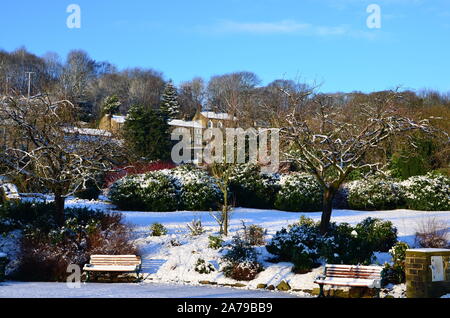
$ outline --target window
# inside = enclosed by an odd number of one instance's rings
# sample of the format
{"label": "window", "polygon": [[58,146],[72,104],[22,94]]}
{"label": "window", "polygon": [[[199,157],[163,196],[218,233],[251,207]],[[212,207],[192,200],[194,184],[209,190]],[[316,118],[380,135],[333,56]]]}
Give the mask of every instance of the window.
{"label": "window", "polygon": [[212,121],[210,121],[212,120],[208,121],[208,128],[213,128],[214,126]]}

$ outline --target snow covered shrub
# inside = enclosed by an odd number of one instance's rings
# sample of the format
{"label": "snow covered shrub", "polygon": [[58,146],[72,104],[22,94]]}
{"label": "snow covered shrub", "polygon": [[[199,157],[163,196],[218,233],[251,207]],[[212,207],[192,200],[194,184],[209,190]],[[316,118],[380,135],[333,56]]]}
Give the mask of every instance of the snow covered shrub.
{"label": "snow covered shrub", "polygon": [[204,233],[205,232],[203,228],[202,223],[200,219],[194,219],[191,223],[187,224],[187,227],[191,234],[191,236],[198,236]]}
{"label": "snow covered shrub", "polygon": [[163,212],[176,210],[178,205],[178,195],[173,178],[162,171],[155,171],[143,175],[143,181],[141,184],[141,197],[147,211]]}
{"label": "snow covered shrub", "polygon": [[328,263],[339,264],[346,264],[355,265],[360,264],[367,265],[371,264],[374,256],[374,251],[371,243],[357,232],[354,227],[347,223],[339,223],[341,224],[332,223],[329,231],[327,234],[327,238],[320,247],[320,255],[326,259]]}
{"label": "snow covered shrub", "polygon": [[67,277],[67,265],[75,264],[81,267],[89,261],[90,254],[136,254],[136,249],[130,241],[131,228],[121,223],[122,218],[121,214],[110,214],[84,209],[74,208],[66,210],[66,222],[62,227],[52,225],[50,229],[33,226],[24,227],[21,245],[20,263],[15,278],[30,281],[65,281]]}
{"label": "snow covered shrub", "polygon": [[388,252],[391,248],[397,241],[397,228],[393,226],[392,221],[384,221],[380,219],[368,217],[359,223],[355,226],[355,230],[360,238],[366,241],[370,244],[372,250],[379,252]]}
{"label": "snow covered shrub", "polygon": [[196,263],[195,266],[195,271],[201,274],[210,274],[210,273],[215,271],[215,269],[213,265],[211,263],[207,262],[203,259],[199,258]]}
{"label": "snow covered shrub", "polygon": [[222,200],[222,194],[213,177],[209,176],[207,172],[201,169],[187,165],[180,166],[175,169],[170,170],[170,175],[174,177],[179,190],[179,208],[182,209],[192,211],[200,210],[206,211],[210,209],[217,209],[219,204]]}
{"label": "snow covered shrub", "polygon": [[121,179],[112,184],[109,191],[109,198],[119,209],[124,210],[132,210],[141,211],[145,210],[145,206],[141,196],[141,187],[142,177],[135,175],[131,175],[133,176],[128,176]]}
{"label": "snow covered shrub", "polygon": [[392,257],[392,264],[385,263],[382,274],[382,282],[383,286],[389,284],[389,283],[394,284],[400,284],[405,282],[406,277],[405,272],[405,268],[406,250],[409,249],[409,244],[402,242],[397,242],[390,251],[389,251]]}
{"label": "snow covered shrub", "polygon": [[162,236],[167,234],[168,231],[167,230],[161,223],[153,223],[150,227],[150,235],[156,237]]}
{"label": "snow covered shrub", "polygon": [[328,263],[343,264],[369,264],[372,262],[374,251],[384,250],[388,245],[388,250],[396,241],[396,237],[397,231],[390,222],[382,222],[381,220],[368,218],[354,227],[346,223],[331,223],[329,231],[324,235],[320,235],[319,223],[302,216],[299,222],[292,225],[287,229],[284,228],[276,233],[266,248],[270,254],[276,255],[278,261],[288,261],[294,263],[293,271],[300,273],[306,272],[319,264],[319,259],[323,257]]}
{"label": "snow covered shrub", "polygon": [[348,201],[350,209],[361,210],[386,210],[398,208],[402,203],[400,189],[399,185],[395,181],[378,178],[369,178],[352,182],[348,184]]}
{"label": "snow covered shrub", "polygon": [[450,178],[442,175],[430,173],[424,176],[414,176],[401,183],[403,195],[407,206],[409,209],[430,211],[445,211],[450,210]]}
{"label": "snow covered shrub", "polygon": [[212,249],[218,249],[222,248],[224,241],[220,236],[209,236],[209,242],[208,247]]}
{"label": "snow covered shrub", "polygon": [[321,256],[325,257],[330,263],[347,264],[362,264],[367,265],[371,264],[374,256],[374,252],[387,252],[397,241],[397,230],[390,221],[384,221],[369,217],[360,222],[356,226],[352,226],[347,223],[338,224],[333,222],[327,235],[328,239],[321,249]]}
{"label": "snow covered shrub", "polygon": [[262,228],[262,227],[258,225],[253,225],[255,224],[248,226],[247,227],[243,221],[243,239],[248,242],[252,246],[260,246],[265,245],[265,241],[264,237],[265,237],[267,231]]}
{"label": "snow covered shrub", "polygon": [[162,211],[173,211],[177,209],[178,201],[178,193],[175,184],[175,180],[165,171],[156,171],[141,175],[134,175],[125,177],[115,182],[111,187],[109,194],[111,201],[123,210],[153,211],[157,212]]}
{"label": "snow covered shrub", "polygon": [[433,217],[422,220],[416,229],[415,240],[415,244],[423,248],[445,248],[450,247],[449,236],[449,223],[443,220],[440,220],[434,217]]}
{"label": "snow covered shrub", "polygon": [[235,198],[237,206],[252,208],[273,208],[276,194],[279,188],[277,175],[261,174],[260,167],[254,164],[239,164],[234,167],[231,178],[230,189]]}
{"label": "snow covered shrub", "polygon": [[235,235],[232,242],[231,247],[222,258],[222,271],[226,277],[237,280],[246,281],[253,280],[259,272],[263,271],[263,266],[258,262],[256,250],[246,241]]}
{"label": "snow covered shrub", "polygon": [[280,210],[289,211],[319,211],[322,207],[322,202],[323,192],[322,188],[315,178],[311,175],[303,173],[294,173],[292,174],[282,175],[280,181],[280,191],[277,193],[275,201],[275,208]]}
{"label": "snow covered shrub", "polygon": [[312,269],[316,265],[318,265],[318,260],[320,256],[319,252],[319,248],[323,241],[318,225],[310,219],[302,218],[299,222],[289,227],[288,229],[284,228],[277,232],[266,247],[268,252],[276,256],[278,261],[284,261],[293,262],[294,266],[293,270],[299,272],[306,272]]}

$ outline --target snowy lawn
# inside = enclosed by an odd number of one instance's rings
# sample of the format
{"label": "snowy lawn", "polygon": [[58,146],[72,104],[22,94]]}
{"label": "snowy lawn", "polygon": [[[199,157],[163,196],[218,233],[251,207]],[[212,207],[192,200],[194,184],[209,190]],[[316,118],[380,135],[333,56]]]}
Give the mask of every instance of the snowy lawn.
{"label": "snowy lawn", "polygon": [[[313,282],[314,278],[323,271],[321,267],[307,274],[299,275],[291,272],[292,263],[271,263],[267,261],[271,256],[264,247],[257,248],[260,260],[266,268],[251,282],[238,282],[225,277],[219,270],[219,261],[223,251],[208,248],[208,235],[218,235],[218,226],[208,212],[203,211],[193,212],[151,212],[115,211],[114,206],[105,201],[88,201],[76,199],[69,199],[66,206],[81,206],[121,213],[125,216],[125,221],[134,226],[135,244],[140,248],[143,258],[143,265],[147,282],[172,283],[188,283],[196,286],[201,282],[207,282],[222,285],[244,284],[243,289],[255,289],[260,284],[277,286],[283,280],[289,283],[294,292],[301,295],[318,287]],[[368,217],[374,217],[392,221],[398,230],[399,240],[404,241],[412,246],[414,242],[414,232],[421,221],[430,217],[435,217],[446,221],[450,220],[450,211],[436,212],[429,212],[405,210],[379,211],[367,211],[335,210],[332,217],[332,221],[349,223],[353,225]],[[248,225],[257,224],[267,229],[266,241],[270,240],[277,230],[299,220],[300,216],[304,215],[315,220],[320,220],[321,213],[297,213],[274,210],[262,210],[242,208],[237,208],[232,212],[230,227],[230,235],[224,242],[229,242],[234,234],[242,228],[242,220]],[[211,263],[217,270],[209,274],[200,274],[194,271],[195,263],[200,258]],[[194,219],[200,219],[206,231],[203,235],[192,237],[186,225]],[[168,235],[160,237],[153,237],[149,235],[149,226],[156,222],[162,223],[168,230]],[[391,260],[388,253],[376,253],[377,259],[375,263],[380,265]],[[393,290],[388,293],[400,297],[405,286],[393,286]]]}
{"label": "snowy lawn", "polygon": [[231,288],[221,287],[206,287],[183,285],[185,286],[176,285],[147,283],[139,284],[99,283],[94,283],[82,284],[80,288],[68,288],[65,283],[19,282],[8,282],[0,283],[0,298],[292,298],[296,296],[290,294],[278,292],[261,291],[239,290]]}
{"label": "snowy lawn", "polygon": [[[30,295],[35,292],[46,297],[58,296],[60,291],[65,295],[76,297],[88,297],[92,296],[107,297],[111,295],[119,297],[150,297],[160,287],[156,296],[161,297],[171,296],[176,297],[194,296],[198,294],[202,297],[212,296],[225,297],[229,294],[238,297],[254,297],[277,297],[277,293],[257,291],[258,285],[276,286],[282,281],[288,282],[291,288],[290,294],[281,293],[286,296],[293,295],[308,297],[310,292],[319,286],[313,283],[315,277],[323,272],[323,268],[318,268],[307,274],[295,274],[291,272],[292,263],[272,263],[268,261],[272,257],[264,247],[257,247],[259,258],[265,269],[251,282],[239,282],[225,277],[219,270],[219,263],[224,251],[208,248],[209,235],[218,235],[218,226],[209,212],[188,212],[184,211],[174,212],[150,212],[116,211],[114,206],[104,197],[97,201],[92,201],[70,198],[66,202],[68,207],[86,207],[125,215],[123,220],[133,226],[134,243],[140,250],[143,260],[143,269],[145,280],[143,284],[86,284],[79,290],[68,290],[65,284],[27,283],[8,283],[9,288],[1,288],[0,296],[17,295]],[[450,218],[450,211],[430,212],[406,210],[376,211],[333,210],[332,222],[346,222],[353,225],[368,217],[373,217],[392,221],[398,230],[399,240],[407,242],[411,247],[414,243],[414,234],[419,223],[428,218],[433,217],[449,222]],[[272,210],[262,210],[242,208],[236,208],[231,215],[230,232],[224,243],[229,243],[236,232],[242,229],[242,220],[248,225],[257,224],[267,229],[266,241],[269,241],[276,231],[297,221],[303,215],[319,221],[321,213],[297,213]],[[208,274],[201,274],[193,270],[199,257],[212,264],[216,270]],[[201,219],[205,233],[199,236],[192,237],[186,225],[195,219]],[[154,222],[162,223],[168,230],[168,235],[157,237],[150,236],[149,226]],[[381,295],[388,294],[395,297],[404,297],[405,286],[404,284],[389,287]],[[386,253],[375,253],[377,259],[375,263],[380,265],[390,261],[390,255]],[[15,247],[13,239],[3,238],[4,242],[0,246]],[[222,286],[241,287],[230,289]],[[12,255],[13,248],[6,252]],[[174,283],[180,286],[179,292]],[[6,290],[11,289],[11,295]],[[27,287],[34,287],[27,291]]]}

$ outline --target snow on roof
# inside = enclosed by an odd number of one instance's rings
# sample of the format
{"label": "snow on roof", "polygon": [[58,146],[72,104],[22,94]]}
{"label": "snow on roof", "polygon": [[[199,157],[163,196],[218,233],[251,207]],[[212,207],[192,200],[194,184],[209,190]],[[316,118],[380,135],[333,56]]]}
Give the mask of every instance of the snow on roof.
{"label": "snow on roof", "polygon": [[120,124],[125,122],[126,118],[126,116],[120,115],[112,115],[112,120],[113,120],[118,123],[120,123]]}
{"label": "snow on roof", "polygon": [[99,129],[86,128],[72,127],[66,127],[68,128],[64,128],[64,131],[68,133],[84,135],[96,136],[100,136],[111,137],[112,135],[111,133],[105,130]]}
{"label": "snow on roof", "polygon": [[237,120],[237,118],[233,116],[233,117],[231,116],[227,113],[218,113],[207,111],[203,112],[201,112],[202,115],[209,119],[213,119],[228,120]]}
{"label": "snow on roof", "polygon": [[194,121],[187,121],[175,119],[170,121],[167,123],[171,126],[183,127],[196,128],[204,128],[200,122]]}

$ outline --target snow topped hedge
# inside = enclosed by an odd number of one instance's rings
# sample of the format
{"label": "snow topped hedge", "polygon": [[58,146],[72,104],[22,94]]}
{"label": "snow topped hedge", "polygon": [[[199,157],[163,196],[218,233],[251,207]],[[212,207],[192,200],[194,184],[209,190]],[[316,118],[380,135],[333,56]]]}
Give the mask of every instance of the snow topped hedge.
{"label": "snow topped hedge", "polygon": [[414,176],[401,183],[402,190],[405,201],[408,208],[417,210],[438,211],[445,211],[450,210],[450,178],[442,175],[435,175],[430,173],[424,176]]}
{"label": "snow topped hedge", "polygon": [[369,178],[351,182],[348,185],[348,202],[351,209],[360,210],[384,210],[395,209],[402,203],[401,190],[400,185],[394,181],[378,178]]}
{"label": "snow topped hedge", "polygon": [[290,174],[286,174],[281,176],[279,184],[281,190],[277,193],[275,201],[275,208],[280,210],[289,211],[320,211],[322,207],[323,190],[321,186],[313,176],[305,173],[294,173]]}
{"label": "snow topped hedge", "polygon": [[279,187],[279,175],[274,175],[262,174],[258,165],[252,164],[239,164],[234,167],[231,179],[230,189],[236,200],[236,205],[238,206],[252,208],[273,208],[275,197]]}
{"label": "snow topped hedge", "polygon": [[157,211],[174,211],[178,209],[191,210],[204,210],[215,209],[220,202],[222,197],[222,193],[212,178],[204,171],[197,168],[185,166],[181,166],[175,169],[167,169],[158,171],[154,171],[144,174],[127,176],[115,182],[110,189],[109,196],[112,202],[123,210]]}
{"label": "snow topped hedge", "polygon": [[207,172],[203,170],[189,166],[181,166],[174,169],[166,171],[176,180],[176,184],[178,191],[178,205],[179,209],[188,210],[203,210],[216,209],[221,201],[223,196],[221,191],[218,187],[213,177],[209,176]]}

